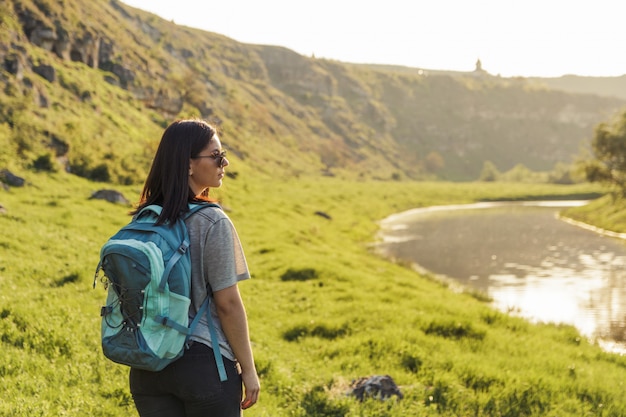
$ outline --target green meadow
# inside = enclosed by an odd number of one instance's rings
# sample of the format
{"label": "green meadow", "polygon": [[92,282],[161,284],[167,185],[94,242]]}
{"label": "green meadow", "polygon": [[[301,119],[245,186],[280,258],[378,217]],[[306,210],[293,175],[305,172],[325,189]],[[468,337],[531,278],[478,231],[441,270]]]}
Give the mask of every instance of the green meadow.
{"label": "green meadow", "polygon": [[[429,276],[418,273],[405,263],[380,258],[373,249],[379,221],[390,214],[416,207],[494,200],[582,198],[599,195],[599,187],[588,185],[559,186],[535,184],[347,181],[334,178],[277,179],[247,175],[244,170],[236,179],[229,178],[216,193],[236,225],[245,248],[253,278],[240,285],[249,316],[252,341],[263,390],[259,403],[243,415],[257,416],[626,416],[626,357],[605,352],[568,325],[534,324],[491,308],[485,295],[455,291]],[[43,174],[27,173],[27,186],[0,191],[0,202],[7,211],[0,218],[0,416],[136,416],[127,385],[128,369],[104,359],[99,347],[99,313],[106,291],[91,286],[101,244],[129,219],[129,207],[89,198],[94,191],[109,186],[62,173]],[[404,399],[358,401],[346,395],[352,380],[376,374],[390,374],[404,393]],[[140,186],[115,187],[132,202],[138,198]]]}

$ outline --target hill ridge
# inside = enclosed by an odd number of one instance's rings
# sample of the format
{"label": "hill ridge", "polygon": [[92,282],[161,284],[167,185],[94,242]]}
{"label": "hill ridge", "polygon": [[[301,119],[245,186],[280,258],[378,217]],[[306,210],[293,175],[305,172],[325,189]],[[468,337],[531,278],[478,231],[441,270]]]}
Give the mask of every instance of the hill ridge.
{"label": "hill ridge", "polygon": [[[6,150],[0,157],[0,164],[29,167],[46,158],[62,162],[63,169],[94,180],[131,183],[143,176],[161,128],[176,117],[202,117],[221,126],[225,144],[240,161],[240,169],[281,176],[316,175],[337,175],[351,178],[476,180],[486,161],[503,171],[520,164],[534,170],[549,170],[558,163],[570,163],[591,135],[595,125],[616,113],[626,104],[626,98],[566,92],[532,80],[470,74],[430,73],[307,57],[280,46],[243,44],[218,34],[178,25],[114,0],[97,0],[84,5],[76,0],[67,0],[62,8],[53,1],[11,0],[0,8],[1,23],[6,29],[0,47],[1,76],[0,142]],[[30,134],[21,135],[16,126]]]}

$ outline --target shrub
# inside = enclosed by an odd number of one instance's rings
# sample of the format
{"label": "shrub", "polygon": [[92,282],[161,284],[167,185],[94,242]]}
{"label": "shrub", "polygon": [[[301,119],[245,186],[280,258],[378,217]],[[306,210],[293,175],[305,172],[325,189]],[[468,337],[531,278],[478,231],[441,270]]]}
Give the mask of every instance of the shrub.
{"label": "shrub", "polygon": [[402,356],[401,360],[401,364],[403,368],[413,373],[417,373],[421,367],[423,363],[422,359],[416,355],[407,353]]}
{"label": "shrub", "polygon": [[323,386],[316,386],[305,394],[301,404],[307,415],[312,416],[339,417],[346,416],[350,410],[349,406],[346,402],[333,401],[329,398]]}
{"label": "shrub", "polygon": [[67,275],[55,281],[53,285],[57,287],[61,287],[65,285],[65,284],[74,283],[80,280],[80,274],[75,272]]}
{"label": "shrub", "polygon": [[289,268],[281,277],[281,281],[305,281],[315,279],[319,277],[316,270],[312,268],[307,268],[297,269]]}
{"label": "shrub", "polygon": [[339,327],[330,327],[324,324],[313,326],[302,325],[296,326],[287,331],[283,334],[283,338],[288,341],[294,341],[300,338],[309,336],[318,337],[329,340],[333,340],[346,335],[350,333],[349,325],[345,324]]}
{"label": "shrub", "polygon": [[53,159],[51,154],[47,153],[42,155],[41,155],[34,160],[33,165],[33,169],[40,171],[52,172],[56,171],[55,163]]}
{"label": "shrub", "polygon": [[456,339],[468,338],[472,339],[481,340],[485,338],[485,331],[474,329],[470,323],[464,323],[453,321],[449,321],[447,322],[432,322],[423,330],[427,334],[435,334],[445,338]]}

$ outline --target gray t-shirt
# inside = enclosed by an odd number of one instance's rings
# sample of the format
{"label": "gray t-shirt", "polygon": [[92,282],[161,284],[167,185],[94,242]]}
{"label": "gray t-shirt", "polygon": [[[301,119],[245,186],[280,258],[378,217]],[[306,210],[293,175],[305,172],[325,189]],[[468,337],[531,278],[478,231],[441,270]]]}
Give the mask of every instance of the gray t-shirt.
{"label": "gray t-shirt", "polygon": [[[207,295],[207,288],[214,292],[236,285],[240,281],[250,278],[250,274],[239,237],[230,219],[221,209],[214,207],[208,207],[202,209],[187,219],[186,223],[190,237],[191,275],[192,286],[190,315],[194,317]],[[211,293],[211,317],[217,332],[221,353],[226,357],[232,360],[236,360],[232,350],[223,332]],[[201,318],[190,339],[211,346],[211,340],[206,313]]]}

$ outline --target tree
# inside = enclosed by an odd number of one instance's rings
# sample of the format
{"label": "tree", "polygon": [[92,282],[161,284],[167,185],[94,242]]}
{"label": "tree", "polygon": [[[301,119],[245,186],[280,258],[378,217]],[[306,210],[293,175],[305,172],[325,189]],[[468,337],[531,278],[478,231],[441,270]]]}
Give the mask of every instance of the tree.
{"label": "tree", "polygon": [[591,145],[593,155],[595,159],[585,161],[584,166],[585,175],[588,181],[604,183],[616,187],[622,194],[626,194],[626,111],[617,117],[613,122],[604,122],[599,124],[595,129]]}
{"label": "tree", "polygon": [[508,171],[504,173],[500,176],[500,180],[511,182],[541,182],[540,177],[541,175],[532,171],[523,164],[519,163],[512,168]]}
{"label": "tree", "polygon": [[566,164],[561,162],[557,162],[554,167],[552,171],[548,173],[548,182],[555,184],[574,184],[576,181],[574,177],[573,170],[572,166]]}
{"label": "tree", "polygon": [[495,164],[490,161],[485,161],[478,181],[489,182],[497,181],[501,175]]}

